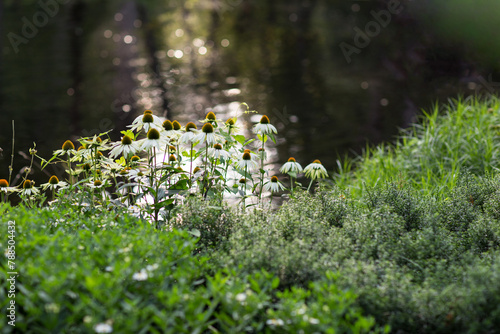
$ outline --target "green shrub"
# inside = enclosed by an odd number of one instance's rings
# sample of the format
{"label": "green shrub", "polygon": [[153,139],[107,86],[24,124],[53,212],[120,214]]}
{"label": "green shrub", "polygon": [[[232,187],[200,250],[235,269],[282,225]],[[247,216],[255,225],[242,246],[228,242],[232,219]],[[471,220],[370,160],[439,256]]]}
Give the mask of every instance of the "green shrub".
{"label": "green shrub", "polygon": [[[119,212],[103,213],[99,216],[82,216],[69,210],[58,212],[46,209],[27,210],[22,207],[10,208],[1,206],[2,218],[15,221],[18,241],[16,247],[18,275],[16,299],[17,312],[16,327],[7,326],[5,316],[0,321],[1,333],[21,332],[26,333],[94,333],[102,325],[118,333],[202,333],[214,332],[233,333],[280,333],[285,328],[291,332],[338,328],[345,332],[379,330],[372,318],[363,316],[360,308],[351,307],[357,297],[332,286],[320,290],[314,288],[302,290],[307,299],[300,297],[300,302],[311,309],[305,314],[312,319],[324,315],[320,322],[297,322],[297,317],[286,312],[298,299],[292,294],[277,290],[280,282],[276,276],[260,269],[250,273],[245,273],[225,264],[226,269],[208,267],[207,256],[195,255],[196,241],[189,233],[177,230],[159,231],[150,224]],[[323,299],[316,293],[331,292],[327,299],[330,310],[319,309]],[[9,300],[4,289],[0,289],[0,305],[4,310]],[[276,326],[274,320],[277,314],[284,319],[285,327]],[[7,271],[1,268],[2,285]]]}
{"label": "green shrub", "polygon": [[413,229],[418,229],[422,227],[426,205],[426,203],[423,203],[422,196],[414,191],[402,180],[398,183],[392,182],[385,183],[382,187],[374,188],[371,192],[367,191],[367,197],[365,200],[366,203],[374,207],[378,207],[386,205],[390,206],[394,212],[403,218],[405,222],[405,229],[409,231]]}
{"label": "green shrub", "polygon": [[197,246],[199,251],[209,251],[214,248],[223,248],[232,230],[233,221],[231,218],[231,213],[226,204],[221,205],[218,201],[214,200],[207,201],[200,197],[196,196],[190,196],[184,202],[175,212],[174,216],[170,223],[171,227],[188,231],[195,233],[199,232],[199,239]]}
{"label": "green shrub", "polygon": [[292,287],[291,289],[277,294],[283,301],[276,310],[268,310],[268,316],[273,319],[269,321],[278,333],[350,333],[389,332],[389,325],[384,328],[379,327],[375,327],[375,322],[373,318],[362,316],[362,310],[355,303],[357,296],[352,290],[343,291],[335,284],[336,276],[331,272],[326,272],[326,279],[317,282],[311,283],[308,289]]}

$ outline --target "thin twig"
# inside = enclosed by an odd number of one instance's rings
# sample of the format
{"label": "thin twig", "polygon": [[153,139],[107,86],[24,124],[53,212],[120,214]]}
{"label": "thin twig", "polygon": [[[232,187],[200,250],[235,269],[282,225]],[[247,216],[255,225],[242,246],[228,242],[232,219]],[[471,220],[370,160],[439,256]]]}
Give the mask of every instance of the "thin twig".
{"label": "thin twig", "polygon": [[11,183],[11,178],[13,170],[14,151],[15,143],[15,133],[14,120],[12,120],[12,146],[11,159],[11,163],[9,167],[9,186]]}

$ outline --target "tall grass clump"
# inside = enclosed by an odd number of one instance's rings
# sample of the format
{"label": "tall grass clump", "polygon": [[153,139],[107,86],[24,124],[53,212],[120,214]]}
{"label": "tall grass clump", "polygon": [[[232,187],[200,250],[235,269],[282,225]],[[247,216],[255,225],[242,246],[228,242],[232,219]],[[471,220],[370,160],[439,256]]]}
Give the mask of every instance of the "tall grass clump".
{"label": "tall grass clump", "polygon": [[401,178],[427,195],[443,196],[446,189],[455,186],[459,172],[468,171],[476,175],[484,175],[497,170],[500,165],[500,139],[499,135],[500,127],[500,103],[497,97],[482,99],[475,97],[453,100],[447,105],[440,109],[437,105],[430,113],[424,113],[420,123],[413,125],[410,129],[402,130],[397,142],[393,144],[383,144],[365,151],[365,153],[352,161],[339,162],[340,171],[336,177],[337,184],[341,187],[349,187],[354,194],[360,196],[365,190],[364,184],[369,188],[384,182]]}

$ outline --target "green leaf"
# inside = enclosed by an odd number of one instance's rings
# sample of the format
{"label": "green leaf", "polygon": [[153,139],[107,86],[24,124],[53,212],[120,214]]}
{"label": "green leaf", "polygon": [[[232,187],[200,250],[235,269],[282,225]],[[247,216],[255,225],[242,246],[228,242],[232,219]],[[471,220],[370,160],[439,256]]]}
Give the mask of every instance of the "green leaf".
{"label": "green leaf", "polygon": [[242,145],[244,146],[245,140],[246,140],[245,136],[241,135],[233,135],[233,138]]}
{"label": "green leaf", "polygon": [[255,142],[255,138],[251,139],[250,139],[246,141],[243,145],[244,146],[245,146],[253,142],[254,140]]}
{"label": "green leaf", "polygon": [[195,229],[192,230],[187,232],[190,234],[198,238],[201,236],[201,232],[199,230]]}
{"label": "green leaf", "polygon": [[268,136],[273,142],[274,143],[276,144],[276,140],[274,135],[275,134],[271,133],[269,134],[268,135]]}
{"label": "green leaf", "polygon": [[120,132],[125,136],[125,135],[133,139],[134,140],[136,140],[136,134],[134,134],[134,132],[130,130],[125,130]]}
{"label": "green leaf", "polygon": [[279,285],[280,280],[278,279],[280,278],[276,277],[272,280],[271,288],[272,286],[272,289],[276,289]]}
{"label": "green leaf", "polygon": [[259,134],[257,136],[259,140],[265,142],[263,143],[267,142],[268,139],[270,135],[265,135],[263,136]]}

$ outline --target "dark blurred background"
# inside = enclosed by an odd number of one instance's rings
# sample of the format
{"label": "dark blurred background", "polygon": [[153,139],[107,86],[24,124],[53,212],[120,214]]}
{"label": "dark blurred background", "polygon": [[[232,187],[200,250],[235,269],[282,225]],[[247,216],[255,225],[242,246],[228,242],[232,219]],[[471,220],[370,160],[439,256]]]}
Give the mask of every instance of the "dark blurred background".
{"label": "dark blurred background", "polygon": [[[495,80],[499,69],[500,43],[497,33],[500,21],[500,2],[491,0],[419,1],[331,0],[125,0],[0,0],[0,147],[4,150],[0,162],[0,178],[7,178],[11,152],[11,121],[15,120],[16,141],[14,175],[29,162],[16,152],[26,152],[36,142],[39,155],[46,158],[66,140],[114,129],[113,138],[138,114],[147,108],[170,119],[185,121],[202,119],[209,108],[229,115],[243,102],[263,114],[267,114],[278,129],[280,139],[276,160],[282,162],[294,155],[304,166],[318,157],[329,170],[334,170],[338,157],[360,151],[367,145],[394,139],[399,127],[409,126],[421,112],[458,95],[494,94],[500,86]],[[48,176],[36,171],[37,184],[46,182]]]}

